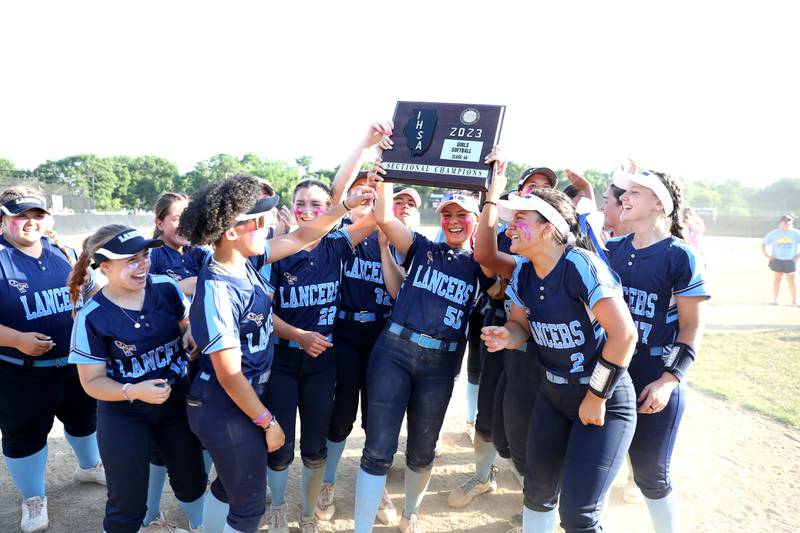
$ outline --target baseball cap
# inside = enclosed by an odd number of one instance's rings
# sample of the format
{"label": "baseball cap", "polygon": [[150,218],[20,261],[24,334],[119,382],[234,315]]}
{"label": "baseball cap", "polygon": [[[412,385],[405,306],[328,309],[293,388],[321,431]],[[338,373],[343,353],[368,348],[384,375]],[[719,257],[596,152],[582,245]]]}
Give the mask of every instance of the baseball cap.
{"label": "baseball cap", "polygon": [[787,213],[782,216],[780,220],[783,221],[793,221],[795,217],[791,213]]}
{"label": "baseball cap", "polygon": [[478,203],[474,197],[458,193],[446,193],[436,210],[436,214],[440,214],[443,209],[448,205],[455,204],[468,211],[478,214],[480,213]]}
{"label": "baseball cap", "polygon": [[408,187],[394,193],[393,195],[393,199],[398,197],[400,195],[407,195],[411,197],[415,202],[418,208],[421,207],[421,198],[417,191],[414,188]]}
{"label": "baseball cap", "polygon": [[551,188],[555,188],[557,181],[558,181],[557,176],[554,171],[547,167],[530,167],[522,173],[518,183],[518,190],[521,190],[526,180],[530,177],[536,174],[541,174],[547,177],[550,184]]}
{"label": "baseball cap", "polygon": [[148,239],[142,236],[136,229],[130,228],[126,228],[108,241],[103,246],[94,253],[93,258],[94,262],[98,264],[103,261],[114,259],[125,259],[133,256],[145,249],[153,248],[162,246],[163,242],[159,239]]}
{"label": "baseball cap", "polygon": [[271,196],[259,198],[253,208],[246,213],[237,216],[236,222],[243,222],[252,219],[256,219],[275,208],[280,200],[280,196],[276,194]]}
{"label": "baseball cap", "polygon": [[4,215],[13,216],[18,215],[26,211],[33,209],[38,209],[48,214],[50,214],[44,201],[40,198],[33,196],[23,196],[7,202],[0,206],[0,210]]}

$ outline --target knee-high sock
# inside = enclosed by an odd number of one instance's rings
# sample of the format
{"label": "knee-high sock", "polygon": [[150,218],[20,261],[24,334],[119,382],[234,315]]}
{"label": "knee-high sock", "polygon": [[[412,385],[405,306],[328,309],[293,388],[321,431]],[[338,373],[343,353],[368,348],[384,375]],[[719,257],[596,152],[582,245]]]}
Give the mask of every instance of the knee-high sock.
{"label": "knee-high sock", "polygon": [[222,533],[226,525],[226,521],[229,510],[229,504],[223,502],[219,500],[214,496],[212,491],[209,490],[206,494],[204,500],[202,519],[203,523],[203,529],[204,533]]}
{"label": "knee-high sock", "polygon": [[346,445],[346,439],[339,442],[334,442],[330,440],[327,440],[327,455],[323,480],[326,483],[335,484],[336,480],[336,474],[337,468]]}
{"label": "knee-high sock", "polygon": [[556,518],[556,510],[552,510],[547,512],[537,512],[525,507],[523,509],[523,533],[552,533],[555,526]]}
{"label": "knee-high sock", "polygon": [[492,465],[497,455],[497,452],[493,444],[484,440],[481,436],[476,434],[473,441],[476,469],[476,476],[480,482],[485,483],[489,478]]}
{"label": "knee-high sock", "polygon": [[182,509],[187,517],[189,524],[191,528],[197,528],[203,524],[204,504],[205,494],[192,502],[185,502],[178,500],[178,504]]}
{"label": "knee-high sock", "polygon": [[378,476],[370,474],[359,468],[356,484],[355,499],[355,528],[354,533],[371,533],[378,507],[386,482],[386,475]]}
{"label": "knee-high sock", "polygon": [[21,494],[23,499],[27,499],[36,496],[45,497],[45,473],[48,451],[48,447],[46,444],[42,449],[35,453],[25,457],[19,458],[11,458],[4,456],[5,463],[9,471],[14,482]]}
{"label": "knee-high sock", "polygon": [[478,397],[479,385],[467,382],[466,387],[467,411],[467,422],[471,423],[475,423],[478,406]]}
{"label": "knee-high sock", "polygon": [[417,472],[406,466],[405,473],[405,496],[403,516],[410,519],[411,514],[418,513],[419,508],[431,477],[432,471],[432,467],[420,472]]}
{"label": "knee-high sock", "polygon": [[143,521],[143,525],[147,526],[160,515],[160,502],[167,475],[167,468],[164,466],[149,464],[149,475],[147,493],[147,511]]}
{"label": "knee-high sock", "polygon": [[71,435],[65,431],[65,438],[72,448],[78,461],[79,466],[84,469],[96,467],[100,460],[99,452],[96,439],[96,432],[84,437],[78,437]]}
{"label": "knee-high sock", "polygon": [[276,507],[285,503],[285,492],[289,474],[289,469],[287,468],[281,471],[275,471],[269,468],[268,469],[268,483],[272,497],[271,506]]}
{"label": "knee-high sock", "polygon": [[236,529],[231,526],[226,522],[225,526],[223,530],[223,533],[245,533]]}
{"label": "knee-high sock", "polygon": [[202,454],[203,452],[203,458],[206,474],[208,476],[213,465],[213,461],[208,451],[204,449],[203,448]]}
{"label": "knee-high sock", "polygon": [[301,487],[303,500],[302,513],[303,517],[313,517],[316,501],[319,496],[323,480],[324,471],[325,471],[324,465],[320,465],[315,468],[310,468],[304,465],[302,470]]}
{"label": "knee-high sock", "polygon": [[676,498],[674,492],[672,492],[663,498],[657,499],[644,498],[647,505],[655,533],[678,533],[679,527],[676,504]]}

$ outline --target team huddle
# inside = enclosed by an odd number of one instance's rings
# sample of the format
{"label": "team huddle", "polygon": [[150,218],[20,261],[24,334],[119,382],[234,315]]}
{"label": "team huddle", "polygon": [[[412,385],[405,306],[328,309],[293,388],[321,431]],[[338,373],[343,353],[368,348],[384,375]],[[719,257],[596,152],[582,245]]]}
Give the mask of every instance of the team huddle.
{"label": "team huddle", "polygon": [[[437,443],[464,355],[467,359],[468,422],[474,432],[475,473],[450,491],[448,505],[459,508],[496,489],[497,457],[507,458],[524,491],[520,514],[509,517],[514,532],[551,533],[558,517],[566,532],[601,532],[612,482],[628,456],[633,475],[631,497],[645,500],[656,533],[680,531],[669,465],[686,400],[686,376],[699,348],[703,330],[702,304],[709,298],[700,256],[682,237],[680,186],[668,175],[627,165],[615,174],[598,213],[586,181],[570,172],[571,187],[559,192],[556,173],[542,166],[522,174],[516,191],[506,195],[506,162],[497,146],[486,159],[494,174],[482,202],[463,190],[446,194],[438,206],[440,234],[432,239],[415,230],[422,198],[413,188],[393,189],[378,158],[369,172],[359,170],[370,150],[391,150],[392,123],[374,124],[341,166],[331,186],[312,178],[297,182],[287,210],[266,180],[240,173],[210,184],[192,196],[166,192],[156,203],[153,239],[123,224],[102,226],[76,251],[59,242],[44,197],[32,188],[14,187],[0,194],[0,301],[0,426],[5,463],[22,497],[22,531],[44,531],[49,523],[45,485],[48,434],[57,416],[77,459],[76,480],[108,486],[103,528],[106,533],[183,533],[159,509],[167,478],[193,532],[255,533],[265,513],[271,533],[289,533],[289,521],[296,518],[301,533],[314,533],[343,506],[353,509],[356,533],[371,532],[376,520],[407,533],[423,532],[420,509],[437,454]],[[359,413],[365,437],[353,500],[336,493],[337,468]],[[406,421],[404,506],[396,510],[384,487]],[[297,441],[302,462],[300,516],[291,516],[286,492]]]}

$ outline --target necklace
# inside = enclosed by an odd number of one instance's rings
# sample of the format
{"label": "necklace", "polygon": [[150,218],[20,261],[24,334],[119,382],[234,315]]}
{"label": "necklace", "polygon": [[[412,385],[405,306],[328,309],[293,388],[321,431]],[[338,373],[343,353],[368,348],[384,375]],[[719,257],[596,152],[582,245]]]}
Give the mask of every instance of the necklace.
{"label": "necklace", "polygon": [[143,320],[145,317],[144,313],[140,315],[139,320],[132,318],[122,307],[117,305],[118,309],[134,324],[134,328],[138,329],[141,328],[140,320]]}

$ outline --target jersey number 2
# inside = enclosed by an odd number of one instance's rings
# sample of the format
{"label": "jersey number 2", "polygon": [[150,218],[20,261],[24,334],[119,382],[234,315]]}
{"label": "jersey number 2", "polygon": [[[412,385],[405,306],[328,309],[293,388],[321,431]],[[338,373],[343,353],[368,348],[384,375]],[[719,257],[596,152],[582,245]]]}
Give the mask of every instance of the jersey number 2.
{"label": "jersey number 2", "polygon": [[574,363],[571,369],[570,368],[570,373],[578,373],[583,372],[584,366],[583,368],[584,356],[582,353],[574,353],[570,356],[570,360]]}

